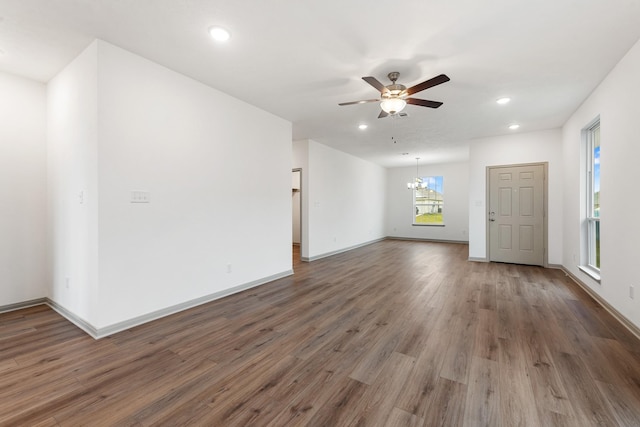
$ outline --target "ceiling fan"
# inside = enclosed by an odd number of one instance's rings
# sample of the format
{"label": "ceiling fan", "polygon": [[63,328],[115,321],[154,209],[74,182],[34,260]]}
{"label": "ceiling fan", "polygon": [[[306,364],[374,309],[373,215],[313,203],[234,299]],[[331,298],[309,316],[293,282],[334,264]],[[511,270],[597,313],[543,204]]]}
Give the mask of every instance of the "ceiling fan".
{"label": "ceiling fan", "polygon": [[408,97],[413,94],[441,84],[451,80],[448,76],[442,74],[411,87],[407,89],[404,85],[395,83],[401,73],[397,72],[389,72],[388,77],[393,84],[385,86],[374,77],[362,77],[362,79],[381,92],[381,99],[373,99],[341,103],[338,105],[341,106],[359,104],[374,102],[379,102],[382,110],[377,118],[381,118],[397,114],[408,104],[416,105],[425,107],[436,108],[440,107],[444,103],[440,102],[413,98]]}

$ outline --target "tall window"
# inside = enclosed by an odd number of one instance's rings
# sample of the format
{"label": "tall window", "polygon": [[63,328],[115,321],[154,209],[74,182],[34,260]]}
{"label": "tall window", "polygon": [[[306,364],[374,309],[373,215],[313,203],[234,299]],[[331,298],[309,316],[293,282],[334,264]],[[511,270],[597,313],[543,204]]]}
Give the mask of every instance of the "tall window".
{"label": "tall window", "polygon": [[588,258],[588,266],[596,270],[600,271],[600,120],[586,130],[587,164],[587,183],[586,187],[587,191],[587,210],[586,219],[587,225],[586,238]]}
{"label": "tall window", "polygon": [[414,211],[415,215],[414,224],[443,225],[443,176],[428,176],[422,178],[423,188],[418,188],[414,190]]}

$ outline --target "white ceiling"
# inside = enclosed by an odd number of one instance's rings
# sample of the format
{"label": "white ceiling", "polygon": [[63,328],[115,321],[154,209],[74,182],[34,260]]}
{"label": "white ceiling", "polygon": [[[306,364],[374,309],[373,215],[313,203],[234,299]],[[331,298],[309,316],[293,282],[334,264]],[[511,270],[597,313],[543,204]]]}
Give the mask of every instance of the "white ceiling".
{"label": "white ceiling", "polygon": [[[510,133],[506,126],[517,121],[521,126],[517,133],[560,127],[572,113],[640,37],[640,0],[399,0],[392,2],[365,0],[236,0],[0,0],[0,70],[44,82],[48,81],[97,37],[154,61],[291,121],[295,140],[309,138],[387,167],[414,165],[418,155],[423,163],[463,160],[467,157],[471,139]],[[376,98],[379,93],[360,78],[371,75],[388,85],[386,74],[391,71],[400,71],[399,83],[410,86],[444,72],[452,80],[414,96],[444,102],[439,110],[407,105],[408,118],[377,118],[379,107],[376,103],[338,107],[339,102]],[[213,42],[206,31],[212,25],[222,25],[231,31],[232,39],[222,46]],[[513,101],[505,106],[496,105],[496,98],[509,95]],[[370,125],[364,132],[356,128],[361,122]]]}

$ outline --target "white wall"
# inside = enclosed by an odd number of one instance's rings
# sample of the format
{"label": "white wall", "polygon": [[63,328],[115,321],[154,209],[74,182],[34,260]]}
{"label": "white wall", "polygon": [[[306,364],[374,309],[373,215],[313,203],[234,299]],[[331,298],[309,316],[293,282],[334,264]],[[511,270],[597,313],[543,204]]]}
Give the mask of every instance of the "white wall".
{"label": "white wall", "polygon": [[[98,330],[176,306],[291,272],[291,124],[218,91],[105,42],[97,41],[50,84],[50,132],[52,205],[55,212],[53,225],[56,276],[53,296],[56,301]],[[149,191],[151,204],[130,204],[130,191]],[[78,205],[78,191],[85,191],[85,204]],[[71,276],[70,290],[64,288],[66,274]],[[84,309],[86,300],[93,303],[89,312]],[[78,254],[80,249],[87,249],[89,254]],[[77,279],[74,271],[85,272]]]}
{"label": "white wall", "polygon": [[387,177],[387,235],[396,237],[456,241],[468,242],[469,206],[469,165],[466,161],[457,163],[422,165],[419,170],[421,176],[443,176],[444,203],[443,216],[445,226],[413,226],[412,223],[415,216],[413,209],[413,191],[408,190],[406,184],[415,180],[416,168],[412,167],[388,169]]}
{"label": "white wall", "polygon": [[558,265],[562,264],[563,242],[562,235],[563,219],[563,171],[561,130],[552,130],[528,133],[518,133],[511,135],[472,140],[470,144],[469,203],[469,258],[474,259],[486,259],[486,167],[491,166],[548,162],[548,263]]}
{"label": "white wall", "polygon": [[[303,231],[302,258],[312,260],[386,237],[385,236],[386,169],[377,165],[331,148],[311,140],[294,142],[294,167],[303,167]],[[307,154],[305,174],[304,155]]]}
{"label": "white wall", "polygon": [[46,266],[46,171],[45,85],[8,74],[0,73],[0,290],[0,306],[27,301],[47,296],[48,276]]}
{"label": "white wall", "polygon": [[98,303],[98,225],[97,96],[97,45],[95,42],[47,84],[47,149],[49,218],[51,283],[50,298],[57,304],[89,323],[95,322]]}
{"label": "white wall", "polygon": [[[109,44],[99,41],[100,181],[100,300],[104,308],[97,326],[103,326],[179,303],[291,271],[291,123],[204,85]],[[150,191],[151,204],[130,204],[129,197],[131,190]]]}
{"label": "white wall", "polygon": [[[638,42],[567,122],[563,128],[564,182],[564,266],[637,326],[640,327],[640,273],[638,266],[640,231],[638,216],[640,209],[640,200],[637,189],[640,182],[640,146],[638,142],[638,122],[640,115],[640,42]],[[586,207],[582,195],[584,187],[581,161],[584,157],[582,150],[581,130],[599,115],[601,125],[601,283],[596,282],[578,269],[582,252],[580,231]],[[629,297],[629,285],[634,285],[636,291],[635,300]]]}

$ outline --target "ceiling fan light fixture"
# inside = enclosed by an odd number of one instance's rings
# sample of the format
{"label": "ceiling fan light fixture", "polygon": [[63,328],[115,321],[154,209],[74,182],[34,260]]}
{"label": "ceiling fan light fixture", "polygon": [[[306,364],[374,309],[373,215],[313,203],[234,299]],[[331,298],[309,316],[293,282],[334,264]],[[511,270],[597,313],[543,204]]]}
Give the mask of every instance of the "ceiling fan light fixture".
{"label": "ceiling fan light fixture", "polygon": [[393,115],[396,114],[404,109],[407,103],[404,99],[398,98],[386,98],[382,100],[380,105],[382,110],[389,114]]}
{"label": "ceiling fan light fixture", "polygon": [[449,77],[444,74],[431,78],[409,88],[396,82],[399,76],[399,72],[392,72],[387,75],[393,84],[384,86],[379,80],[372,76],[367,76],[361,77],[364,81],[380,92],[381,99],[372,99],[339,103],[338,106],[343,106],[375,102],[379,102],[381,110],[377,118],[383,118],[390,115],[394,118],[402,117],[406,117],[406,113],[401,113],[407,104],[411,104],[415,106],[434,108],[438,108],[444,103],[411,97],[414,94],[430,88],[450,81]]}

